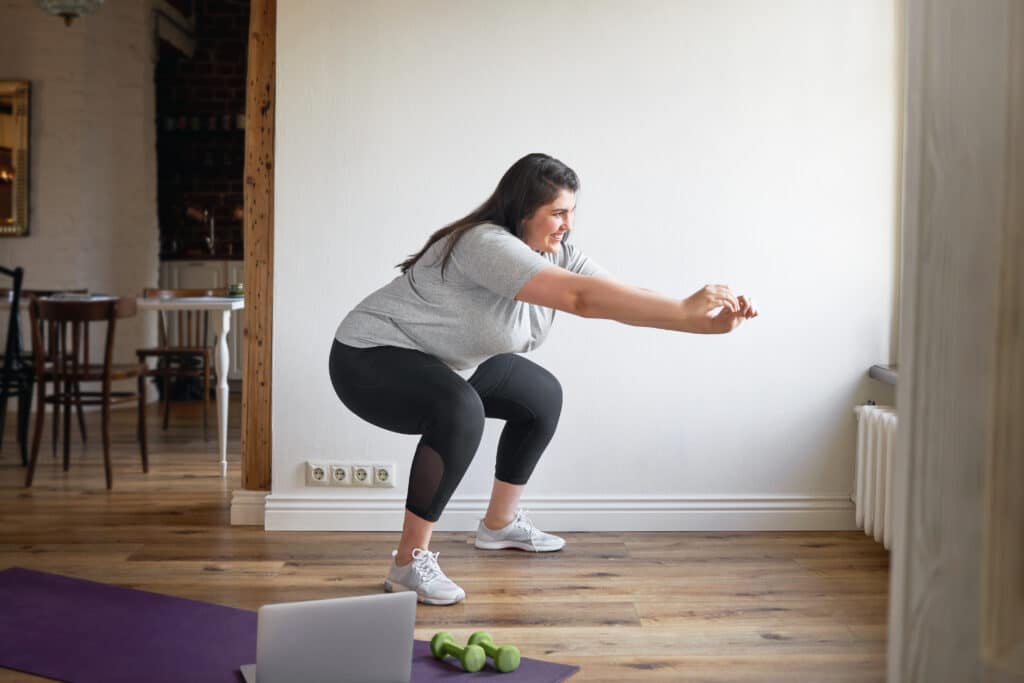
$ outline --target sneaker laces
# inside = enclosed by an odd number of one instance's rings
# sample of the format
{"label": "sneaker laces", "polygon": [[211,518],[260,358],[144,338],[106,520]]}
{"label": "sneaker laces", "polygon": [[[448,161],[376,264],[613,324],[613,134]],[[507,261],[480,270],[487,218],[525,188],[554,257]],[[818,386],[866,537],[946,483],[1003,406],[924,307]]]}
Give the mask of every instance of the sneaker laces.
{"label": "sneaker laces", "polygon": [[413,562],[413,567],[423,583],[428,583],[433,580],[445,576],[438,563],[439,552],[432,552],[423,550],[419,548],[414,548],[412,552]]}
{"label": "sneaker laces", "polygon": [[524,509],[517,510],[517,515],[514,521],[515,527],[528,532],[531,542],[533,541],[538,531],[537,527],[532,522],[527,515]]}

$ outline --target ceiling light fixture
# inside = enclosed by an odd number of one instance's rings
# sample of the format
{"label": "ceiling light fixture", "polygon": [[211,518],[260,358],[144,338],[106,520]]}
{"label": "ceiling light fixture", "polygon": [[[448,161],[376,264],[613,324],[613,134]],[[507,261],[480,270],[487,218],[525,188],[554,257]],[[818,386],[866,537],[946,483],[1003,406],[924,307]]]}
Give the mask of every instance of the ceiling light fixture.
{"label": "ceiling light fixture", "polygon": [[102,4],[104,0],[37,0],[39,7],[45,11],[51,14],[63,17],[65,22],[66,26],[70,26],[73,20],[78,17],[88,15],[94,13]]}

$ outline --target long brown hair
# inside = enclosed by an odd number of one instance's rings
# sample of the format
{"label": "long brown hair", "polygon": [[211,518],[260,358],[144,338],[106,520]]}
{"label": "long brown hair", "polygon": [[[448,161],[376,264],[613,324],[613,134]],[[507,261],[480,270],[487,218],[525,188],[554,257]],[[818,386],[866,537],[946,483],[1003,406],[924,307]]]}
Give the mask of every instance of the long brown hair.
{"label": "long brown hair", "polygon": [[397,266],[405,274],[436,241],[448,238],[442,262],[442,276],[457,242],[470,229],[484,223],[498,224],[522,240],[520,232],[522,221],[529,218],[541,206],[554,200],[562,189],[578,192],[579,182],[577,174],[569,167],[557,159],[543,153],[531,153],[519,159],[505,172],[491,196],[476,210],[433,233],[427,241],[424,247]]}

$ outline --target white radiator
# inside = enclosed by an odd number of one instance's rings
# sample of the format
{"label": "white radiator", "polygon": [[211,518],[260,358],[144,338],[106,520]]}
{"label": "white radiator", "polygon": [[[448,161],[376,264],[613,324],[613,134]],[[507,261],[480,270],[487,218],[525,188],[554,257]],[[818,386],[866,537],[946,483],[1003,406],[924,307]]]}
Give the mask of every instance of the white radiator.
{"label": "white radiator", "polygon": [[889,406],[873,405],[862,405],[854,408],[858,421],[856,471],[856,482],[854,496],[856,525],[889,549],[892,536],[892,521],[893,491],[892,487],[893,461],[896,442],[897,416],[895,409]]}

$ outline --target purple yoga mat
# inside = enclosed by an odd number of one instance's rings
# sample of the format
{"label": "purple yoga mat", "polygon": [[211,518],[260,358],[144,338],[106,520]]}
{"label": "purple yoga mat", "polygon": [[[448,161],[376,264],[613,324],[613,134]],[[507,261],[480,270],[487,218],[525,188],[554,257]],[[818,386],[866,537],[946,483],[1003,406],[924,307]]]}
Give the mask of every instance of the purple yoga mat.
{"label": "purple yoga mat", "polygon": [[[0,666],[71,683],[241,683],[239,665],[255,662],[257,616],[254,612],[14,567],[0,571]],[[428,642],[415,641],[411,683],[421,683],[459,678],[468,681],[493,678],[506,682],[557,683],[573,675],[579,668],[524,658],[517,672],[501,675],[489,666],[476,674],[465,674],[454,660],[438,661],[430,655]]]}

